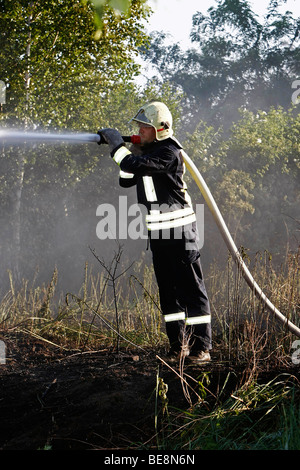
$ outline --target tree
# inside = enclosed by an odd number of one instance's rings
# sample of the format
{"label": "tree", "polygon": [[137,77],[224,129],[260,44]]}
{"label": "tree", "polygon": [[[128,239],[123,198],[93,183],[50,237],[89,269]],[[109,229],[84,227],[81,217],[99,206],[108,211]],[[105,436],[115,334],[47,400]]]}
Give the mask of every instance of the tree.
{"label": "tree", "polygon": [[[127,12],[117,17],[107,4],[103,11],[101,38],[95,38],[94,8],[90,2],[83,3],[79,0],[63,0],[59,2],[52,0],[36,0],[28,1],[0,0],[0,41],[1,79],[6,83],[6,104],[0,117],[2,126],[6,127],[54,129],[91,130],[95,131],[114,106],[111,95],[115,89],[129,83],[138,72],[138,67],[134,59],[140,47],[146,44],[147,40],[142,21],[149,14],[143,0],[132,0]],[[1,225],[11,243],[10,263],[15,269],[16,275],[20,277],[19,263],[23,232],[21,228],[24,217],[23,197],[25,184],[28,189],[30,181],[35,187],[43,182],[53,187],[51,176],[55,178],[54,185],[62,187],[75,183],[95,165],[95,161],[84,162],[78,167],[78,152],[66,151],[63,160],[61,151],[40,146],[35,148],[2,148],[1,163],[8,171],[5,176],[5,195],[2,191],[2,208],[7,208],[6,213],[10,213],[10,223]],[[56,167],[55,177],[51,170]],[[38,180],[33,178],[38,175]]]}
{"label": "tree", "polygon": [[150,49],[145,51],[145,57],[157,70],[162,80],[168,80],[186,93],[186,110],[190,112],[190,129],[194,128],[196,123],[201,120],[228,128],[231,123],[239,119],[238,110],[242,107],[251,111],[268,110],[272,107],[282,106],[286,109],[291,106],[292,83],[300,74],[300,18],[294,18],[288,10],[282,16],[279,12],[279,8],[285,1],[270,0],[267,13],[262,22],[246,0],[218,0],[216,7],[209,8],[206,16],[199,12],[194,15],[191,36],[194,47],[184,52],[177,43],[169,47],[162,47],[165,39],[164,33],[155,34]]}
{"label": "tree", "polygon": [[[127,13],[132,5],[133,0],[90,0],[93,6],[95,11],[94,16],[94,21],[97,28],[95,35],[96,39],[102,37],[103,21],[103,17],[105,13],[105,7],[107,6],[111,7],[114,11],[117,16],[120,12]],[[81,0],[83,4],[87,4],[87,0]],[[144,2],[147,0],[143,0]]]}
{"label": "tree", "polygon": [[84,4],[79,0],[65,0],[58,2],[52,0],[23,2],[10,0],[0,2],[1,18],[0,22],[1,30],[1,79],[7,84],[7,105],[5,109],[6,121],[20,125],[26,118],[28,126],[36,125],[62,128],[68,126],[70,119],[85,107],[87,97],[85,93],[87,88],[97,94],[98,100],[119,81],[123,82],[131,79],[139,72],[134,57],[147,40],[142,21],[149,14],[143,5],[143,0],[132,0],[129,13],[117,18],[109,7],[104,8],[102,34],[99,40],[95,40],[94,10],[89,1]]}
{"label": "tree", "polygon": [[[228,133],[202,123],[197,128],[195,132],[186,136],[185,147],[204,177],[238,246],[242,245],[254,251],[268,249],[281,260],[287,246],[292,250],[297,250],[299,242],[297,235],[299,228],[299,210],[300,194],[299,189],[300,167],[300,150],[299,145],[300,117],[296,106],[287,111],[273,108],[267,112],[261,111],[256,113],[240,110],[240,119],[232,125]],[[216,245],[215,224],[211,225],[208,218],[205,225],[207,243],[206,248],[213,253]],[[193,196],[194,201],[199,201],[199,196]]]}
{"label": "tree", "polygon": [[[298,247],[297,231],[299,229],[298,210],[300,198],[299,186],[300,168],[300,152],[299,145],[300,117],[296,107],[286,111],[281,108],[272,108],[268,113],[261,111],[257,113],[243,112],[241,120],[233,126],[231,138],[226,142],[226,152],[229,171],[234,168],[238,168],[247,173],[255,184],[253,203],[254,211],[253,217],[246,217],[245,224],[249,223],[249,233],[247,237],[248,246],[259,249],[258,245],[263,246],[279,256],[283,251],[286,244],[294,250]],[[255,232],[255,237],[250,236]]]}

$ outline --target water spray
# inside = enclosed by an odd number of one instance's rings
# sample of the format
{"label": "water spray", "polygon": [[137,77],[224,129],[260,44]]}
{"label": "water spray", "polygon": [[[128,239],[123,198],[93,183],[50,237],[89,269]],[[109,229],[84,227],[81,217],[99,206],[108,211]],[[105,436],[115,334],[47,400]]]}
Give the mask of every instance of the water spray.
{"label": "water spray", "polygon": [[19,131],[15,131],[2,129],[0,132],[0,142],[4,144],[13,145],[18,145],[19,143],[34,142],[50,143],[51,142],[79,143],[100,142],[100,137],[98,134],[78,133],[63,134],[57,133],[46,133]]}
{"label": "water spray", "polygon": [[[202,194],[211,212],[225,243],[238,267],[239,267],[246,282],[258,299],[262,301],[267,309],[292,333],[300,338],[300,328],[295,325],[276,308],[263,292],[254,279],[242,258],[242,257],[234,242],[222,216],[216,203],[207,185],[199,171],[188,155],[182,150],[182,156],[188,170],[191,174]],[[13,145],[22,142],[55,142],[78,143],[84,143],[95,142],[99,144],[106,143],[99,134],[78,133],[66,134],[62,134],[12,131],[8,130],[0,130],[0,143]],[[135,144],[140,144],[140,137],[136,135],[131,136],[123,136],[123,141]]]}
{"label": "water spray", "polygon": [[[50,143],[51,142],[80,143],[84,143],[95,142],[99,144],[104,144],[106,143],[103,139],[99,134],[79,133],[45,133],[21,131],[17,131],[2,129],[0,132],[0,143],[4,144],[13,145],[18,145],[19,143],[34,142]],[[136,135],[131,136],[123,136],[124,141],[134,143],[140,143],[140,138]]]}

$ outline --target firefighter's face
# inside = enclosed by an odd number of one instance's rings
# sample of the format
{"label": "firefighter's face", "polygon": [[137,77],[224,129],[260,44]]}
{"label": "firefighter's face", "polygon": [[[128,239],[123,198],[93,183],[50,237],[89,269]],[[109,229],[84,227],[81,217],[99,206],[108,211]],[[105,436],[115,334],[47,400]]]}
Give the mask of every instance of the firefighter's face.
{"label": "firefighter's face", "polygon": [[151,126],[144,124],[140,124],[139,127],[139,135],[141,139],[141,144],[148,144],[152,143],[155,139],[156,138],[156,134],[155,129]]}

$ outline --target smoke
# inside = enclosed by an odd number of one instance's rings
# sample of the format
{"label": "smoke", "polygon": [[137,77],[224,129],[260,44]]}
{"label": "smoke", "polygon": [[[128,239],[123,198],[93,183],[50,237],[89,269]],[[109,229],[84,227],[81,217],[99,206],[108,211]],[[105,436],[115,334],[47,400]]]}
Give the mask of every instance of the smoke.
{"label": "smoke", "polygon": [[[2,145],[0,157],[1,178],[0,201],[1,206],[0,249],[1,262],[0,266],[1,294],[9,290],[9,279],[7,271],[11,270],[16,282],[24,279],[35,280],[36,285],[49,282],[55,269],[58,273],[57,291],[62,292],[79,292],[84,276],[85,263],[88,263],[89,269],[96,274],[102,269],[90,250],[92,250],[109,265],[118,247],[115,240],[101,240],[97,237],[96,229],[99,219],[96,215],[98,204],[107,203],[117,207],[120,191],[118,183],[119,171],[116,165],[112,162],[107,149],[94,144],[82,145],[70,145],[50,143],[23,145],[19,141],[17,145]],[[123,253],[121,261],[125,265],[139,260],[146,249],[146,240],[120,240]],[[24,174],[21,193],[17,192],[16,185],[20,155],[24,156]],[[127,191],[129,204],[136,201],[135,190]],[[18,222],[20,226],[20,241],[15,238]],[[20,202],[19,213],[15,214],[16,200]]]}
{"label": "smoke", "polygon": [[69,143],[74,143],[76,144],[84,142],[99,142],[101,137],[97,134],[79,133],[53,133],[55,132],[48,133],[16,131],[12,129],[2,129],[0,132],[0,143],[3,145],[12,145],[23,144],[27,142],[41,142],[49,144],[50,143],[64,142]]}
{"label": "smoke", "polygon": [[[5,146],[2,140],[0,156],[0,203],[1,207],[0,222],[0,249],[1,263],[0,268],[1,290],[2,294],[9,288],[8,269],[12,270],[16,280],[35,279],[36,285],[49,282],[55,268],[58,274],[57,292],[78,292],[83,282],[85,265],[95,274],[103,270],[93,255],[91,249],[109,265],[119,247],[116,240],[97,238],[96,228],[99,221],[96,212],[99,205],[110,204],[116,208],[118,225],[119,195],[127,195],[128,207],[136,202],[135,188],[125,189],[119,187],[119,169],[112,161],[107,148],[90,143],[75,142],[73,133],[68,134],[72,143],[50,141],[21,145],[21,133],[14,133],[15,140],[9,144],[5,130]],[[237,246],[242,245],[250,250],[250,255],[255,255],[256,251],[268,250],[282,261],[287,245],[294,250],[298,247],[297,231],[299,227],[297,220],[297,205],[294,196],[297,189],[288,174],[280,175],[280,189],[274,184],[277,180],[275,168],[264,180],[265,189],[255,198],[255,215],[245,214],[239,222],[238,230],[233,233]],[[227,259],[227,250],[209,211],[205,206],[204,225],[204,245],[201,251],[204,272],[208,272],[208,266],[217,259],[223,269]],[[147,249],[147,241],[143,239],[132,240],[128,238],[119,240],[123,252],[121,261],[125,267],[134,263],[139,265],[141,261],[151,265],[151,254]],[[188,188],[194,204],[203,204],[203,199],[196,185],[192,183]],[[21,195],[17,191],[16,181],[19,177],[20,154],[24,157],[24,171]],[[286,194],[286,203],[274,217],[274,213]],[[19,247],[15,236],[18,222],[20,225]],[[19,213],[15,211],[17,198],[20,202]],[[80,139],[91,136],[96,134],[81,134]],[[229,230],[237,227],[229,221]]]}

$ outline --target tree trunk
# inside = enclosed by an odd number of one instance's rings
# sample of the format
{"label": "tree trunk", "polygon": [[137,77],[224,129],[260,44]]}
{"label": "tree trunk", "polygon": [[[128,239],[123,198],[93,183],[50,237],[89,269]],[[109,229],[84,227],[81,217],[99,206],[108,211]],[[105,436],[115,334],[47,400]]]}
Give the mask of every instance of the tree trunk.
{"label": "tree trunk", "polygon": [[21,217],[21,209],[22,195],[24,179],[25,157],[25,153],[23,149],[20,149],[17,155],[16,164],[15,182],[14,189],[14,198],[12,202],[12,218],[13,222],[12,235],[12,242],[11,265],[11,269],[13,273],[13,277],[17,283],[21,283],[21,269],[20,265],[21,255],[21,224],[22,226]]}
{"label": "tree trunk", "polygon": [[[20,148],[16,156],[16,165],[15,182],[13,190],[12,215],[12,226],[13,224],[12,234],[11,269],[13,273],[15,281],[20,284],[21,280],[21,241],[22,233],[21,229],[22,223],[21,216],[22,194],[23,190],[26,155],[26,148]],[[33,9],[33,2],[29,4],[30,12],[27,22],[28,30],[28,35],[26,49],[25,86],[25,113],[24,126],[25,132],[29,128],[30,104],[30,92],[31,70],[30,64],[31,44],[32,35],[31,32],[31,25],[33,17],[32,11]]]}

